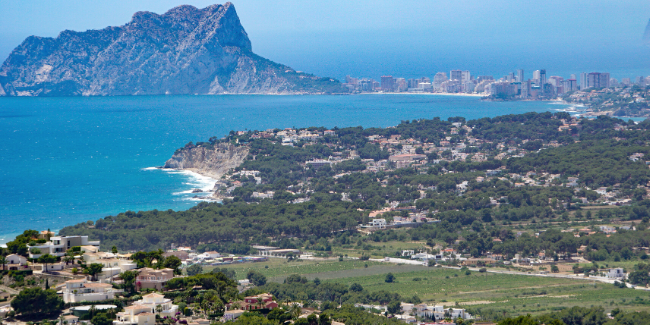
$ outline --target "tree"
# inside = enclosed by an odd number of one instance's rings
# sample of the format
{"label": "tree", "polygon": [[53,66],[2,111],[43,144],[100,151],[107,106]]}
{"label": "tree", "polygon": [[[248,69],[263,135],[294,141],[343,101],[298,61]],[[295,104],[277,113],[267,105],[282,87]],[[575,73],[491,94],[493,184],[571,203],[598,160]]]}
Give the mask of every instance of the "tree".
{"label": "tree", "polygon": [[353,283],[350,287],[350,291],[356,292],[360,292],[363,291],[363,287],[359,284],[357,283]]}
{"label": "tree", "polygon": [[91,276],[92,281],[96,281],[96,275],[102,272],[103,266],[102,264],[96,263],[92,263],[83,270],[83,273]]}
{"label": "tree", "polygon": [[138,274],[138,272],[133,270],[129,270],[125,271],[120,274],[120,278],[124,281],[124,288],[128,290],[131,293],[135,292],[135,288],[134,284]]}
{"label": "tree", "polygon": [[388,273],[385,278],[385,282],[388,283],[393,283],[396,278],[392,273]]}
{"label": "tree", "polygon": [[98,313],[98,314],[94,316],[91,320],[91,323],[94,325],[112,325],[113,321],[113,320],[107,317],[106,313]]}
{"label": "tree", "polygon": [[394,300],[389,303],[387,307],[387,311],[391,314],[395,315],[396,314],[401,310],[401,305],[400,301],[396,300]]}
{"label": "tree", "polygon": [[559,269],[557,265],[551,265],[551,272],[554,273],[558,273],[559,271]]}
{"label": "tree", "polygon": [[296,319],[301,315],[302,311],[301,307],[296,303],[293,303],[289,308],[289,313],[291,314],[292,318]]}
{"label": "tree", "polygon": [[[2,264],[3,271],[7,270],[6,269],[6,266],[7,260],[5,256],[4,255],[0,255],[0,264]],[[4,251],[3,252],[4,254]]]}
{"label": "tree", "polygon": [[25,315],[49,315],[61,311],[64,306],[63,300],[58,296],[54,290],[44,290],[38,287],[34,288],[28,288],[23,290],[12,300],[11,305],[17,313]]}
{"label": "tree", "polygon": [[41,256],[40,256],[37,261],[45,265],[43,272],[47,273],[47,265],[50,264],[57,262],[58,258],[55,256],[49,254],[45,254]]}
{"label": "tree", "polygon": [[186,269],[187,274],[190,276],[192,276],[203,273],[203,269],[201,265],[197,264],[193,264]]}
{"label": "tree", "polygon": [[118,250],[116,246],[112,246],[111,252],[114,254],[117,254],[118,252]]}
{"label": "tree", "polygon": [[181,260],[176,256],[172,255],[168,257],[167,257],[164,262],[164,267],[173,269],[174,270],[174,274],[179,275],[183,274],[182,273],[180,269],[180,267],[182,264]]}
{"label": "tree", "polygon": [[249,271],[247,275],[247,279],[248,279],[256,286],[262,286],[267,283],[265,282],[267,281],[266,277],[262,274],[258,272],[254,271]]}

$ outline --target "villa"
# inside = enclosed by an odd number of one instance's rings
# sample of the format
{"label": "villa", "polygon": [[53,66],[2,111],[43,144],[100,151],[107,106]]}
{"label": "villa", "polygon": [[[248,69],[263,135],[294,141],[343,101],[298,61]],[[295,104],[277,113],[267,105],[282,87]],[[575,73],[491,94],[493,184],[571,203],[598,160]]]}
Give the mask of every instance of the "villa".
{"label": "villa", "polygon": [[[34,259],[38,258],[44,254],[48,254],[60,257],[64,256],[67,250],[73,247],[80,246],[91,246],[100,247],[100,241],[89,241],[87,236],[52,236],[48,242],[34,245],[29,247],[29,258]],[[38,249],[38,252],[33,250]]]}
{"label": "villa", "polygon": [[174,277],[173,269],[167,268],[157,270],[150,268],[142,268],[136,279],[136,285],[139,290],[144,289],[148,289],[163,290],[166,283]]}
{"label": "villa", "polygon": [[62,290],[63,296],[64,303],[88,302],[114,299],[115,292],[121,291],[113,288],[111,284],[103,283],[90,282],[85,279],[79,279],[77,280],[70,280],[65,282]]}
{"label": "villa", "polygon": [[142,300],[136,301],[133,305],[125,307],[123,312],[116,314],[117,320],[113,321],[113,325],[142,325],[155,324],[155,315],[159,315],[160,317],[171,316],[175,316],[178,311],[178,306],[172,304],[172,300],[164,297],[162,294],[152,293],[142,297]]}

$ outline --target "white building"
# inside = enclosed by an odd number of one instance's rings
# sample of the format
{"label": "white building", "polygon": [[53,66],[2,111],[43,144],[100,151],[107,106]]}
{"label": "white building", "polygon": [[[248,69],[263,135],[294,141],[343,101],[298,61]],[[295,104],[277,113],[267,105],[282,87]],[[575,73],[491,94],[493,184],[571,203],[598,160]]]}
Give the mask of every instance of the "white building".
{"label": "white building", "polygon": [[607,274],[607,277],[611,279],[622,279],[626,277],[626,274],[622,268],[611,268]]}
{"label": "white building", "polygon": [[[29,257],[33,259],[38,258],[45,254],[53,255],[59,257],[64,256],[67,250],[73,247],[80,246],[93,246],[100,247],[100,241],[89,241],[87,236],[52,236],[48,242],[28,247],[30,251]],[[38,249],[39,253],[32,253],[33,249]]]}
{"label": "white building", "polygon": [[164,298],[162,294],[152,293],[142,297],[142,300],[136,301],[132,306],[124,307],[124,311],[117,314],[117,320],[113,321],[113,325],[151,325],[155,324],[155,316],[157,313],[161,317],[170,316],[168,317],[174,316],[178,310],[178,305],[173,305],[171,299]]}
{"label": "white building", "polygon": [[387,224],[385,219],[381,218],[375,218],[377,219],[373,219],[370,224],[371,226],[379,228],[386,228],[386,224]]}
{"label": "white building", "polygon": [[11,255],[6,256],[6,261],[5,268],[8,270],[16,270],[27,267],[27,258],[23,256],[15,254],[11,254]]}
{"label": "white building", "polygon": [[131,260],[123,258],[117,258],[116,255],[108,252],[96,252],[85,251],[83,254],[84,261],[88,264],[103,264],[102,272],[99,276],[100,279],[104,279],[112,277],[121,273],[128,270],[132,270],[137,268],[137,264]]}
{"label": "white building", "polygon": [[119,290],[114,290],[111,284],[103,283],[88,282],[86,279],[81,279],[77,280],[70,280],[65,282],[62,290],[64,303],[73,303],[86,301],[88,302],[114,299],[114,293]]}

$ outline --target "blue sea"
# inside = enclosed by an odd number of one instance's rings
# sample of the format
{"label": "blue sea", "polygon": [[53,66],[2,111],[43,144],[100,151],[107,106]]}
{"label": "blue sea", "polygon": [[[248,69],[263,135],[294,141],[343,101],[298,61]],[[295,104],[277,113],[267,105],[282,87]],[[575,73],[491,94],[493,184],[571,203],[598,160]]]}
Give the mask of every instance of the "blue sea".
{"label": "blue sea", "polygon": [[211,187],[213,180],[192,173],[160,170],[151,167],[163,165],[176,149],[191,141],[205,141],[212,136],[222,137],[231,130],[245,130],[309,126],[342,127],[350,126],[379,127],[393,126],[404,120],[439,117],[462,116],[469,119],[519,113],[551,111],[565,107],[547,102],[485,102],[475,97],[428,95],[292,96],[145,96],[123,97],[13,98],[0,98],[0,240],[1,244],[26,229],[52,230],[90,220],[94,220],[129,210],[171,209],[178,210],[187,209],[198,203],[192,198],[191,189]]}

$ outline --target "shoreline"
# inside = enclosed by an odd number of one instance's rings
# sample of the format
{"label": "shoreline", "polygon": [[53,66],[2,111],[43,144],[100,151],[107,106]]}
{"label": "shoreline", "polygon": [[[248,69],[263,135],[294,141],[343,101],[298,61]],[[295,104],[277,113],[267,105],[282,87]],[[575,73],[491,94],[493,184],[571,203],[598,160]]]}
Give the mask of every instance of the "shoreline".
{"label": "shoreline", "polygon": [[[161,165],[156,167],[147,167],[142,170],[157,170],[172,174],[182,174],[188,178],[181,184],[191,186],[190,189],[178,192],[171,193],[172,196],[183,196],[183,200],[203,202],[201,201],[210,202],[218,202],[222,201],[214,197],[214,185],[218,180],[212,175],[208,173],[203,173],[197,169],[187,169],[165,168]],[[198,188],[203,192],[192,192]],[[194,193],[194,196],[190,197],[188,196]]]}
{"label": "shoreline", "polygon": [[482,94],[455,93],[440,93],[418,92],[363,92],[365,93],[351,94],[352,95],[415,95],[438,96],[448,96],[469,97],[486,97],[486,95]]}

